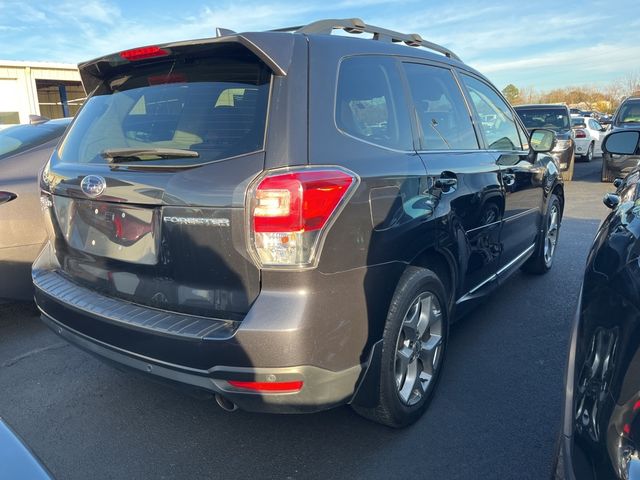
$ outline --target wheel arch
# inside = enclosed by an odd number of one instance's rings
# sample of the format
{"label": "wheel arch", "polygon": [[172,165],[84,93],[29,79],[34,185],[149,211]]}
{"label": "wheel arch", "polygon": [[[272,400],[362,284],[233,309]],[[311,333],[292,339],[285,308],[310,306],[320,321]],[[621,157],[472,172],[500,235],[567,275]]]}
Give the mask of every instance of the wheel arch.
{"label": "wheel arch", "polygon": [[415,257],[407,266],[422,267],[430,270],[437,274],[444,286],[447,296],[448,308],[448,312],[451,313],[455,303],[456,297],[458,278],[458,273],[453,255],[446,251],[440,250],[434,247],[431,247],[424,250]]}
{"label": "wheel arch", "polygon": [[562,184],[558,183],[552,188],[551,194],[556,195],[560,201],[560,205],[562,213],[564,212],[565,202],[564,190],[564,186]]}

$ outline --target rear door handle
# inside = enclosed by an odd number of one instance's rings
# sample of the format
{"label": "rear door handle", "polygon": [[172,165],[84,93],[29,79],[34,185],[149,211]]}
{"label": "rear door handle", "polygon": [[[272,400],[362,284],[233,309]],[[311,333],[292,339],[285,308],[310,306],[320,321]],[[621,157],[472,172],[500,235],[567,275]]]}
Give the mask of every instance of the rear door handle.
{"label": "rear door handle", "polygon": [[17,195],[13,193],[4,191],[0,191],[0,205],[6,203],[7,203],[17,198]]}
{"label": "rear door handle", "polygon": [[456,188],[457,184],[457,179],[449,177],[441,177],[436,180],[435,184],[436,188],[440,188],[444,194]]}
{"label": "rear door handle", "polygon": [[502,176],[503,181],[506,187],[507,186],[513,186],[515,183],[515,174],[511,173],[504,173]]}

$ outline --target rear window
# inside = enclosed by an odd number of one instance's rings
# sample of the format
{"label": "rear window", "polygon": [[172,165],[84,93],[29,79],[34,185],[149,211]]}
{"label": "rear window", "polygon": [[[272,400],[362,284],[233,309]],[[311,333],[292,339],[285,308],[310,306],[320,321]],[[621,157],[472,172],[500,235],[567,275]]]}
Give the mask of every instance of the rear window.
{"label": "rear window", "polygon": [[572,118],[571,121],[572,127],[586,127],[586,124],[584,118]]}
{"label": "rear window", "polygon": [[68,122],[59,123],[48,123],[36,125],[19,125],[0,130],[0,160],[27,150],[50,141],[59,137],[63,134]]}
{"label": "rear window", "polygon": [[640,100],[626,101],[620,108],[618,115],[617,114],[616,124],[621,124],[640,123]]}
{"label": "rear window", "polygon": [[551,129],[556,131],[570,129],[570,119],[566,109],[545,109],[541,108],[531,109],[516,108],[516,111],[528,129],[539,128],[544,128]]}
{"label": "rear window", "polygon": [[101,85],[98,90],[85,104],[58,151],[59,161],[65,163],[107,163],[105,151],[133,149],[151,150],[175,149],[197,152],[197,158],[166,155],[162,158],[153,155],[122,158],[122,162],[144,160],[145,164],[164,164],[168,161],[173,165],[204,163],[260,150],[263,146],[268,102],[270,74],[264,65],[254,59],[202,58],[182,58],[149,66],[134,66],[126,74],[111,79]]}

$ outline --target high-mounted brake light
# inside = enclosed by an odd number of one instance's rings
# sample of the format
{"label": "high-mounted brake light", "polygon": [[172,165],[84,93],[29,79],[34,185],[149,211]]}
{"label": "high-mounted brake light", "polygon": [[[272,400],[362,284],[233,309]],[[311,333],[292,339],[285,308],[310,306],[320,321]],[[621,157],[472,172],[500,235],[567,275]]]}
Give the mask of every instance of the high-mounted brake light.
{"label": "high-mounted brake light", "polygon": [[131,61],[136,61],[151,58],[165,56],[169,55],[170,52],[157,46],[148,46],[144,47],[136,48],[120,52],[120,56],[125,59]]}
{"label": "high-mounted brake light", "polygon": [[264,382],[240,381],[228,380],[229,384],[237,388],[261,392],[293,392],[300,391],[303,385],[303,381],[275,382]]}
{"label": "high-mounted brake light", "polygon": [[358,179],[356,175],[346,170],[335,168],[307,168],[279,173],[273,173],[261,179],[249,192],[249,206],[250,246],[261,268],[295,267],[300,268],[313,267],[316,262],[324,235],[346,201],[357,185]]}

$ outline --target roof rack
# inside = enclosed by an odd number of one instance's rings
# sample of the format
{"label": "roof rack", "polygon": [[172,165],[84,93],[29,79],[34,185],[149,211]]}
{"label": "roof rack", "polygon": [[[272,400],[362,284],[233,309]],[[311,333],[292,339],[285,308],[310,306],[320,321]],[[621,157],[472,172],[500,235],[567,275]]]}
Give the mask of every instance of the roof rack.
{"label": "roof rack", "polygon": [[460,60],[458,56],[450,50],[440,45],[425,40],[417,33],[406,34],[367,24],[362,20],[358,18],[353,18],[349,19],[329,19],[317,21],[304,26],[291,27],[274,30],[284,32],[290,31],[298,33],[313,34],[331,34],[333,30],[343,30],[348,33],[354,34],[367,33],[372,34],[374,40],[382,41],[392,43],[398,43],[402,42],[409,46],[418,47],[420,46],[437,52],[442,54],[449,58]]}
{"label": "roof rack", "polygon": [[[270,30],[272,32],[288,32],[308,34],[325,34],[329,35],[335,30],[343,30],[348,33],[354,34],[369,33],[373,35],[373,40],[381,41],[391,43],[404,43],[409,46],[416,47],[420,46],[442,54],[449,58],[460,61],[460,58],[450,50],[440,45],[424,40],[418,33],[406,34],[367,24],[362,20],[358,18],[352,18],[350,19],[329,19],[316,21],[306,25],[287,27]],[[217,28],[217,36],[222,36],[236,34],[232,30]]]}

